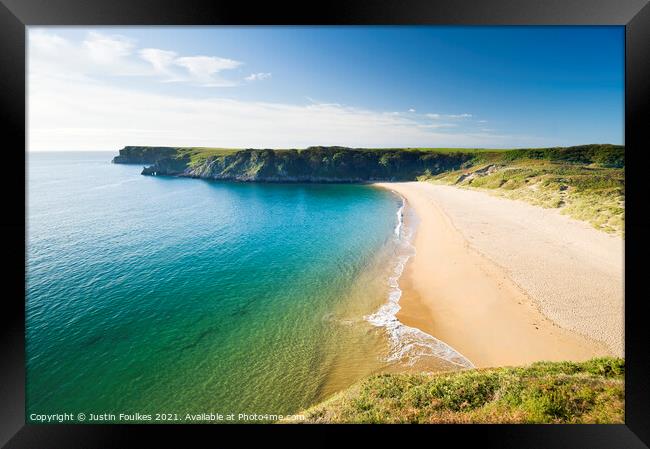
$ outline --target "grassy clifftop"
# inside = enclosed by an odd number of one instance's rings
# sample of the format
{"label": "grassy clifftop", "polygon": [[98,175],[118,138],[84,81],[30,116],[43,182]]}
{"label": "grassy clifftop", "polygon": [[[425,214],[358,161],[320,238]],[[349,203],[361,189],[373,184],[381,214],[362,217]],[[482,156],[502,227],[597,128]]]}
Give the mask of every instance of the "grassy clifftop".
{"label": "grassy clifftop", "polygon": [[207,158],[221,156],[234,153],[240,150],[235,149],[194,147],[166,147],[144,146],[127,146],[119,151],[119,155],[113,158],[113,163],[132,164],[154,164],[159,161],[165,159],[174,159],[184,161],[188,164],[195,164],[204,162]]}
{"label": "grassy clifftop", "polygon": [[581,363],[567,362],[541,362],[526,367],[483,369],[474,369],[452,373],[430,374],[385,374],[373,376],[320,404],[305,411],[306,422],[313,423],[624,423],[624,360],[611,358],[600,358]]}
{"label": "grassy clifftop", "polygon": [[584,145],[579,147],[506,150],[411,148],[384,148],[378,149],[335,147],[310,147],[306,149],[273,150],[269,149],[247,149],[243,150],[219,148],[179,147],[126,147],[112,160],[116,163],[154,164],[145,170],[144,174],[184,175],[220,179],[251,181],[267,180],[290,181],[297,178],[330,179],[334,181],[382,179],[414,180],[419,176],[430,176],[473,167],[489,163],[509,164],[523,161],[546,161],[557,164],[592,165],[607,168],[622,168],[624,164],[624,147],[611,145]]}

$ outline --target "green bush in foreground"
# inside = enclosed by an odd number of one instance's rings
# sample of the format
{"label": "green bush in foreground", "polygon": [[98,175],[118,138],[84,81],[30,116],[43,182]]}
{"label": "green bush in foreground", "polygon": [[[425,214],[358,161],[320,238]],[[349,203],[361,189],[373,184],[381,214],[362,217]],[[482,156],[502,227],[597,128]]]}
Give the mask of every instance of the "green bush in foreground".
{"label": "green bush in foreground", "polygon": [[479,369],[466,370],[452,373],[428,374],[382,374],[373,376],[305,412],[307,423],[624,423],[624,360],[615,358],[598,358],[583,362],[540,362],[526,367]]}

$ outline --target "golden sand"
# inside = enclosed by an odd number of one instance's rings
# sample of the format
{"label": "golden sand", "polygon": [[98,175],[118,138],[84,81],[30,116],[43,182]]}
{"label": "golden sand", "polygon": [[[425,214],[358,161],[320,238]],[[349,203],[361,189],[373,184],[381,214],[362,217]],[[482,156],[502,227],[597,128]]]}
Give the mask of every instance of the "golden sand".
{"label": "golden sand", "polygon": [[[397,316],[404,324],[418,328],[447,343],[479,367],[511,365],[519,365],[541,360],[584,360],[597,356],[613,354],[622,356],[623,326],[622,263],[622,245],[605,243],[595,261],[591,247],[599,242],[597,231],[563,217],[556,219],[557,212],[537,208],[521,202],[495,198],[481,192],[471,192],[447,186],[413,182],[409,183],[380,183],[376,185],[399,192],[420,219],[413,242],[417,253],[410,260],[399,282],[403,292],[400,302],[401,309]],[[577,301],[573,294],[565,294],[567,281],[574,292],[586,291]],[[537,210],[536,223],[525,223],[533,208]],[[603,285],[602,269],[611,275]],[[568,234],[572,239],[569,245],[560,243]],[[581,256],[590,259],[587,268],[581,262]],[[563,270],[552,269],[557,260]],[[589,275],[600,276],[600,281],[590,280]],[[458,211],[471,215],[470,220]],[[477,233],[485,238],[472,238]],[[524,291],[522,283],[530,287]],[[602,316],[593,316],[594,310]]]}

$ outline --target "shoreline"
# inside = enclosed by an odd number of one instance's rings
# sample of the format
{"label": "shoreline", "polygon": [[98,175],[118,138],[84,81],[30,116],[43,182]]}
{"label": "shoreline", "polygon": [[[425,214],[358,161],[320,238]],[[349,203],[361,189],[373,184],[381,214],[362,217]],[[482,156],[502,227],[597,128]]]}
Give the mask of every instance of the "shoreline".
{"label": "shoreline", "polygon": [[[551,293],[542,298],[534,288],[523,289],[520,282],[513,281],[513,268],[525,269],[525,266],[516,267],[518,260],[513,260],[510,266],[503,266],[494,261],[487,245],[479,239],[466,238],[477,229],[459,219],[458,211],[453,211],[454,217],[448,212],[454,209],[435,196],[446,189],[460,190],[453,187],[414,182],[410,183],[374,183],[378,187],[393,191],[402,196],[418,218],[419,225],[412,241],[417,253],[409,258],[398,284],[402,292],[399,302],[400,309],[394,317],[405,326],[415,328],[443,342],[468,359],[477,367],[488,367],[525,364],[541,360],[571,360],[580,361],[599,356],[612,355],[623,356],[615,338],[606,339],[596,333],[582,332],[581,324],[567,303],[571,299],[554,296],[554,278],[547,279],[545,271],[553,260],[535,260],[543,268],[527,274],[533,277]],[[507,246],[511,230],[498,229],[504,223],[484,221],[491,218],[475,202],[506,201],[496,206],[508,208],[502,215],[529,213],[526,207],[535,207],[503,199],[487,200],[485,193],[471,192],[469,196],[460,199],[466,203],[457,205],[476,212],[478,222],[492,230],[484,233],[497,235],[498,244]],[[548,303],[565,310],[560,321],[549,312]],[[622,338],[622,315],[619,329],[616,324],[619,316],[614,316],[610,324],[614,335],[619,330]],[[556,248],[545,248],[539,254],[556,254]],[[542,209],[542,215],[553,213]],[[452,195],[455,205],[460,200]],[[521,251],[520,246],[509,250]],[[533,226],[531,233],[539,232]],[[546,240],[553,234],[544,234]],[[577,279],[588,283],[590,279]]]}

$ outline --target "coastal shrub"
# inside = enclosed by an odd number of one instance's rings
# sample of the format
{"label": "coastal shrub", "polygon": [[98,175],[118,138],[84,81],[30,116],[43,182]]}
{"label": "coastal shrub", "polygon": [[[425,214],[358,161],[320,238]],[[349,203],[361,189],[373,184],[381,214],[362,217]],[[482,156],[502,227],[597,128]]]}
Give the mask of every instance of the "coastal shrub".
{"label": "coastal shrub", "polygon": [[533,381],[522,393],[522,406],[528,413],[530,421],[546,423],[551,422],[569,422],[574,416],[582,414],[592,406],[595,399],[597,386],[592,385],[586,386],[579,382],[572,382],[565,377],[553,377]]}
{"label": "coastal shrub", "polygon": [[472,372],[463,373],[453,376],[434,379],[427,384],[426,387],[422,387],[427,397],[434,400],[439,407],[455,411],[467,410],[479,407],[491,400],[496,390],[499,386],[499,377],[498,373],[484,373],[472,371]]}
{"label": "coastal shrub", "polygon": [[306,422],[403,423],[407,422],[424,423],[622,423],[624,418],[624,360],[609,357],[593,359],[585,362],[540,362],[524,367],[463,370],[451,373],[429,374],[385,374],[372,376],[353,387],[306,411]]}
{"label": "coastal shrub", "polygon": [[625,368],[624,359],[606,358],[595,358],[583,363],[584,371],[598,376],[609,377],[617,377],[625,375]]}
{"label": "coastal shrub", "polygon": [[590,144],[563,148],[519,149],[505,152],[501,155],[504,160],[513,161],[520,159],[533,159],[546,160],[554,162],[565,162],[577,164],[596,164],[608,167],[614,167],[619,168],[624,166],[624,147],[619,145],[599,144]]}

